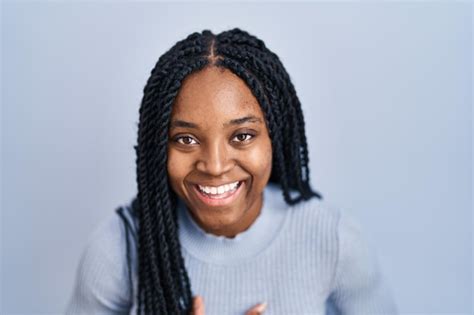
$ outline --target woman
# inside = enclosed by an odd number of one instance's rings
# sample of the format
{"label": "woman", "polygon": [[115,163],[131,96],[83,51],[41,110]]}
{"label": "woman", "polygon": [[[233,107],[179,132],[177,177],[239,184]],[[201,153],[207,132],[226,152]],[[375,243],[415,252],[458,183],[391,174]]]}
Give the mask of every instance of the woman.
{"label": "woman", "polygon": [[215,35],[207,30],[189,35],[160,57],[145,87],[141,108],[136,151],[138,194],[131,204],[118,209],[117,214],[98,227],[83,255],[79,266],[75,290],[68,307],[68,313],[106,314],[258,314],[264,311],[269,314],[323,314],[327,312],[346,314],[384,314],[397,312],[394,302],[358,224],[343,212],[326,206],[310,184],[308,153],[303,114],[300,103],[289,76],[278,57],[266,47],[263,41],[238,28]]}

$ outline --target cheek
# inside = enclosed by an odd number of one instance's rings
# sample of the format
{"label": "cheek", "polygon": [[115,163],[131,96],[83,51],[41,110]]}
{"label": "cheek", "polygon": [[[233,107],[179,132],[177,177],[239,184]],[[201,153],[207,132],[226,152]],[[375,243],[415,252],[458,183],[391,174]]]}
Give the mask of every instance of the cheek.
{"label": "cheek", "polygon": [[261,145],[257,146],[249,152],[247,160],[248,167],[250,168],[255,175],[262,176],[267,176],[271,172],[272,164],[272,152],[271,143],[268,141],[264,141]]}
{"label": "cheek", "polygon": [[170,182],[174,190],[180,186],[186,176],[190,171],[190,162],[181,154],[171,149],[172,150],[168,150],[167,170]]}

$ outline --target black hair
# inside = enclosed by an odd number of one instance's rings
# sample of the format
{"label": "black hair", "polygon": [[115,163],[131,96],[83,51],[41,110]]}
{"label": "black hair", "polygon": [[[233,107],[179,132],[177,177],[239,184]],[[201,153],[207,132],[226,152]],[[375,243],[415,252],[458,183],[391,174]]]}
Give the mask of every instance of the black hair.
{"label": "black hair", "polygon": [[[310,180],[308,152],[304,120],[300,102],[289,76],[277,55],[268,49],[262,40],[238,28],[214,34],[209,30],[193,33],[177,43],[159,58],[144,88],[144,94],[139,111],[138,140],[135,147],[136,157],[138,193],[132,204],[132,208],[138,220],[138,290],[137,294],[138,314],[187,314],[191,312],[193,295],[188,274],[186,270],[178,236],[177,206],[177,197],[169,184],[167,172],[167,150],[169,122],[173,103],[184,80],[189,74],[210,66],[227,68],[240,77],[250,89],[262,108],[272,143],[273,161],[270,181],[280,184],[285,201],[290,205],[315,197],[322,199],[322,195],[311,189]],[[293,189],[297,196],[290,194]]]}

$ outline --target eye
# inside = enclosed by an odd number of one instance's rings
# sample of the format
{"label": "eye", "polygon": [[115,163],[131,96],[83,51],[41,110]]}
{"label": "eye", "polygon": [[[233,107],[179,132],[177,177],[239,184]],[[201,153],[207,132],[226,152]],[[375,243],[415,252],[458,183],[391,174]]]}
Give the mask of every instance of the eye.
{"label": "eye", "polygon": [[[197,144],[197,143],[192,137],[188,136],[180,136],[176,138],[175,137],[175,141],[179,143],[184,145],[188,145]],[[196,143],[191,143],[194,141]]]}
{"label": "eye", "polygon": [[235,136],[234,139],[237,139],[236,143],[237,142],[241,143],[246,142],[253,138],[254,136],[254,135],[247,133],[240,133]]}

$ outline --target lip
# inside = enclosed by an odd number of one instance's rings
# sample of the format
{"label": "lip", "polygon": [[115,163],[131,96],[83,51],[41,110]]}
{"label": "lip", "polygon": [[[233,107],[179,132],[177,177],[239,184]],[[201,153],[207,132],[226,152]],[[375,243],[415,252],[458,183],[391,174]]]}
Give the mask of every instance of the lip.
{"label": "lip", "polygon": [[237,190],[232,193],[232,194],[224,198],[219,199],[215,199],[207,197],[200,193],[200,192],[195,184],[192,185],[193,189],[193,191],[198,198],[200,200],[204,203],[209,206],[223,206],[227,205],[231,203],[240,195],[242,190],[244,189],[244,185],[246,184],[246,181],[241,180],[243,181],[238,181],[241,183]]}
{"label": "lip", "polygon": [[[216,187],[221,186],[228,184],[231,184],[237,182],[241,182],[244,180],[233,180],[235,181],[231,181],[224,183],[199,183],[199,185],[204,186]],[[196,183],[193,184],[196,185]]]}

